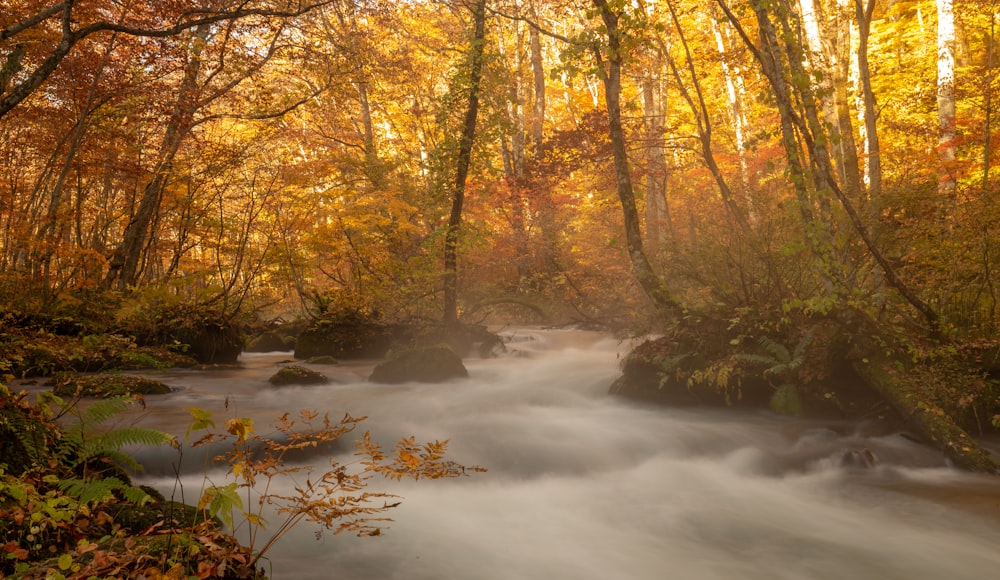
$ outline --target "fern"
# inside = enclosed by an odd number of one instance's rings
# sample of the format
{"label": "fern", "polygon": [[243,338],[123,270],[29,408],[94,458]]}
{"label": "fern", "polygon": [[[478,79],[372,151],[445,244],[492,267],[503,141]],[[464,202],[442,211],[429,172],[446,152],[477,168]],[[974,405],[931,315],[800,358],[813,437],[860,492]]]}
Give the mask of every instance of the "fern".
{"label": "fern", "polygon": [[93,457],[106,456],[134,470],[142,467],[132,458],[121,452],[122,448],[132,445],[154,446],[167,444],[173,446],[177,446],[176,438],[162,431],[132,426],[95,433],[98,428],[111,418],[126,410],[135,400],[129,397],[113,397],[98,400],[81,412],[77,412],[77,421],[69,425],[61,442],[63,458],[72,466],[81,465]]}
{"label": "fern", "polygon": [[172,444],[175,440],[173,436],[167,433],[157,430],[132,426],[114,430],[86,439],[82,449],[90,456],[97,455],[120,450],[124,447],[132,445],[153,446]]}
{"label": "fern", "polygon": [[46,435],[38,421],[29,419],[22,410],[0,407],[0,430],[5,436],[12,435],[16,437],[23,451],[27,456],[29,464],[44,464],[47,450]]}
{"label": "fern", "polygon": [[76,498],[81,505],[98,505],[115,499],[115,493],[119,492],[129,501],[137,505],[143,505],[151,501],[152,497],[140,488],[132,486],[115,477],[99,478],[71,478],[60,481],[58,487],[66,494]]}
{"label": "fern", "polygon": [[659,383],[658,388],[663,389],[671,378],[672,376],[676,376],[680,370],[682,363],[691,356],[688,352],[673,356],[654,357],[654,362],[660,366],[661,370],[659,373]]}
{"label": "fern", "polygon": [[758,343],[772,355],[774,361],[781,362],[789,362],[792,358],[789,352],[785,346],[765,336],[759,339]]}
{"label": "fern", "polygon": [[794,415],[801,415],[803,411],[802,401],[797,388],[793,381],[795,374],[806,361],[806,352],[813,340],[815,333],[815,327],[809,329],[797,343],[792,351],[782,344],[767,337],[762,337],[757,341],[768,354],[740,354],[734,355],[734,359],[751,364],[766,367],[762,374],[766,376],[779,378],[782,382],[777,387],[770,400],[770,406],[775,412]]}
{"label": "fern", "polygon": [[91,431],[95,428],[101,425],[111,418],[123,412],[129,408],[135,399],[124,397],[111,397],[106,399],[96,401],[77,415],[77,422],[68,429],[68,434],[75,432],[82,435]]}

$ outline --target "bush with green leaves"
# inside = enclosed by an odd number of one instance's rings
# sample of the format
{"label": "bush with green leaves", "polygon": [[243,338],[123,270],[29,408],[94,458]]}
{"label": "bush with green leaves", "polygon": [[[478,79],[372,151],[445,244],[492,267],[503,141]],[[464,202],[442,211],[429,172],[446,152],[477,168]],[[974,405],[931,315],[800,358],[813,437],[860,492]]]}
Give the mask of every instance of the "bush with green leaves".
{"label": "bush with green leaves", "polygon": [[[84,407],[47,392],[39,394],[37,404],[29,404],[26,393],[14,394],[0,384],[0,432],[3,442],[0,458],[0,536],[5,542],[0,547],[0,576],[25,572],[47,558],[74,550],[82,538],[106,538],[120,528],[109,514],[112,506],[132,505],[141,506],[151,501],[151,496],[143,489],[133,486],[122,468],[140,469],[135,460],[122,449],[132,445],[177,445],[174,437],[160,431],[138,427],[107,428],[107,422],[137,401],[130,397],[115,397],[95,401]],[[61,556],[49,578],[80,569],[80,563]],[[108,464],[115,467],[111,475],[106,474]]]}

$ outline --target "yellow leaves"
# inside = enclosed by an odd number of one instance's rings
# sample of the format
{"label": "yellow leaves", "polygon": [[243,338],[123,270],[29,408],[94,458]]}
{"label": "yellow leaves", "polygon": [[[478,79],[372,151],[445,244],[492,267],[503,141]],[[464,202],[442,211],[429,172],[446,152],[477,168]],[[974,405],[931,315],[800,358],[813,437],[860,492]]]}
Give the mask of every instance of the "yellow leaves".
{"label": "yellow leaves", "polygon": [[[232,442],[232,450],[214,459],[228,462],[236,481],[223,486],[209,486],[198,503],[198,508],[222,519],[228,527],[248,526],[251,540],[247,550],[255,556],[247,560],[246,565],[251,566],[300,521],[314,522],[336,534],[349,530],[360,536],[376,536],[381,534],[381,522],[391,521],[378,515],[399,505],[398,501],[384,501],[396,497],[389,494],[363,491],[374,473],[392,479],[432,479],[465,475],[470,471],[486,471],[479,467],[466,467],[444,459],[448,441],[435,441],[419,445],[414,437],[401,439],[390,456],[383,452],[367,431],[356,443],[356,455],[361,456],[360,466],[355,463],[343,464],[331,458],[329,468],[321,470],[309,465],[287,466],[285,456],[290,451],[329,443],[352,431],[365,417],[356,417],[346,414],[338,421],[331,420],[327,414],[304,410],[294,419],[287,413],[278,418],[274,428],[280,435],[274,439],[255,433],[253,419],[233,418],[225,422],[225,434],[207,433],[201,441],[228,440]],[[274,478],[304,472],[304,485],[296,485],[287,496],[268,492]],[[254,542],[267,523],[262,516],[264,507],[269,505],[284,519],[276,523],[274,534],[261,545]],[[250,487],[257,490],[258,510],[244,511],[241,489],[250,493]],[[223,569],[222,562],[214,568],[198,568],[198,577],[207,572],[218,575]],[[196,422],[208,424],[209,415],[191,410]],[[238,561],[233,555],[228,561],[231,567]],[[234,521],[234,513],[239,515],[240,521]],[[206,544],[209,552],[215,548]]]}
{"label": "yellow leaves", "polygon": [[250,418],[233,418],[226,421],[226,431],[232,435],[237,436],[238,442],[241,443],[245,442],[247,439],[254,431],[253,424],[253,420]]}
{"label": "yellow leaves", "polygon": [[186,408],[192,416],[192,420],[188,427],[185,437],[187,441],[192,431],[200,430],[210,428],[214,428],[215,424],[211,417],[211,413],[208,411],[200,408],[192,407]]}
{"label": "yellow leaves", "polygon": [[412,436],[400,440],[396,445],[391,463],[386,462],[386,457],[378,444],[372,442],[367,432],[362,441],[357,443],[357,455],[368,456],[368,461],[363,462],[367,470],[397,481],[404,478],[419,479],[434,479],[463,476],[470,472],[485,472],[485,468],[474,466],[468,467],[443,459],[447,448],[448,441],[436,441],[418,445]]}
{"label": "yellow leaves", "polygon": [[69,569],[72,565],[73,561],[72,554],[66,553],[59,557],[57,562],[59,569],[65,571]]}

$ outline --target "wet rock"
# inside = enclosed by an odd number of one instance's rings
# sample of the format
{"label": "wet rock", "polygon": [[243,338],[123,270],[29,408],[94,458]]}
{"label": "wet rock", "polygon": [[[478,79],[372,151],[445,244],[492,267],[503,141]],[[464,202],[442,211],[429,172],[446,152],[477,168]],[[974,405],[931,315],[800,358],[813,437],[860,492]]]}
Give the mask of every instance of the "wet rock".
{"label": "wet rock", "polygon": [[336,365],[340,362],[334,357],[327,355],[321,355],[319,356],[309,358],[306,362],[309,364],[324,365]]}
{"label": "wet rock", "polygon": [[478,356],[482,358],[491,358],[506,351],[505,345],[502,338],[481,325],[462,324],[455,326],[427,326],[416,330],[412,346],[417,347],[439,345],[448,345],[459,357]]}
{"label": "wet rock", "polygon": [[262,333],[251,339],[248,343],[246,349],[249,352],[281,352],[294,350],[296,340],[294,336],[285,335],[277,331],[270,330]]}
{"label": "wet rock", "polygon": [[147,378],[128,375],[113,374],[79,375],[71,373],[60,373],[50,381],[55,395],[62,397],[82,396],[86,397],[105,398],[117,396],[140,395],[153,395],[170,393],[172,389],[162,382]]}
{"label": "wet rock", "polygon": [[276,374],[269,378],[269,382],[274,385],[279,386],[297,384],[301,385],[320,384],[325,384],[329,382],[329,379],[320,373],[307,368],[296,365],[289,365],[279,370]]}
{"label": "wet rock", "polygon": [[297,337],[294,348],[295,358],[306,359],[324,355],[342,359],[379,358],[385,356],[396,338],[398,328],[385,325],[371,323],[337,320],[318,320]]}
{"label": "wet rock", "polygon": [[849,450],[843,453],[840,464],[845,467],[862,468],[870,468],[875,466],[878,462],[878,458],[872,450],[867,448]]}
{"label": "wet rock", "polygon": [[450,347],[442,345],[402,351],[392,358],[376,366],[369,378],[369,382],[389,384],[397,384],[407,382],[421,382],[434,383],[441,382],[454,378],[461,378],[468,377],[468,371],[464,366],[460,357]]}

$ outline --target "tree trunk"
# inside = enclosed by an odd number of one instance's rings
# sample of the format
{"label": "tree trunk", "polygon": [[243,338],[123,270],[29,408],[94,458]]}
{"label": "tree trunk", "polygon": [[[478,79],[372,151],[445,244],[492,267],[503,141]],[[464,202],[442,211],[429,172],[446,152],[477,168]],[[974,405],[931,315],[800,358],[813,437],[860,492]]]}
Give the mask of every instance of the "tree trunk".
{"label": "tree trunk", "polygon": [[955,141],[955,116],[956,112],[955,93],[955,34],[953,4],[952,0],[937,0],[938,23],[937,28],[937,74],[937,95],[939,131],[938,150],[941,166],[938,189],[939,193],[950,198],[955,194],[956,178],[954,165],[956,152]]}
{"label": "tree trunk", "polygon": [[454,327],[458,322],[457,297],[457,250],[464,198],[465,184],[470,166],[479,106],[479,94],[482,75],[485,40],[485,0],[476,0],[475,4],[470,6],[474,20],[474,31],[470,53],[469,93],[466,112],[458,151],[455,181],[452,190],[452,206],[444,243],[444,324]]}
{"label": "tree trunk", "polygon": [[659,74],[662,69],[661,56],[655,59],[654,75],[646,77],[643,81],[643,101],[646,136],[646,181],[645,185],[646,203],[646,234],[647,246],[652,256],[657,256],[663,249],[669,222],[669,216],[666,196],[667,192],[667,170],[664,145],[664,123],[666,108],[662,98]]}
{"label": "tree trunk", "polygon": [[[760,39],[764,50],[758,49],[735,16],[723,0],[716,0],[762,67],[763,72],[774,92],[781,118],[783,138],[794,185],[801,195],[809,193],[801,189],[807,184],[798,153],[800,149],[793,128],[798,130],[810,155],[814,175],[818,180],[817,187],[825,193],[831,193],[837,198],[869,254],[876,262],[890,285],[916,310],[926,319],[931,336],[939,336],[941,329],[938,314],[900,279],[871,236],[857,212],[852,202],[834,180],[832,167],[823,142],[823,135],[813,109],[808,108],[813,99],[808,86],[799,86],[799,101],[803,102],[806,110],[806,120],[802,119],[792,104],[790,89],[781,70],[784,65],[773,24],[765,2],[755,2],[754,10],[759,26]],[[810,238],[820,261],[827,261],[826,268],[835,267],[835,257],[828,243]],[[790,49],[787,60],[793,76],[801,63],[794,51]],[[822,226],[807,220],[804,225],[815,228]],[[836,263],[836,267],[843,267],[842,263]],[[793,42],[789,36],[785,41]]]}
{"label": "tree trunk", "polygon": [[880,147],[876,122],[877,116],[875,96],[872,88],[870,70],[868,60],[868,42],[875,0],[867,0],[867,5],[863,7],[861,0],[855,0],[856,12],[859,30],[858,67],[863,96],[865,129],[868,157],[868,174],[869,196],[875,212],[881,203],[881,168]]}
{"label": "tree trunk", "polygon": [[994,52],[996,15],[991,12],[990,19],[989,32],[985,43],[987,47],[987,57],[986,72],[984,84],[984,118],[983,136],[982,185],[984,195],[990,195],[989,191],[992,147],[992,83],[994,76]]}
{"label": "tree trunk", "polygon": [[[713,32],[716,42],[716,48],[720,57],[722,70],[725,80],[728,110],[733,129],[740,169],[740,177],[744,192],[749,191],[750,185],[747,159],[745,149],[745,135],[746,119],[742,109],[741,93],[737,91],[737,86],[742,84],[738,78],[739,72],[734,72],[728,61],[726,43],[717,19],[713,14],[711,21]],[[750,220],[755,221],[752,204],[749,199],[745,199]]]}
{"label": "tree trunk", "polygon": [[[530,140],[532,147],[532,152],[536,157],[540,157],[543,135],[543,129],[546,106],[545,89],[545,74],[541,46],[540,34],[537,28],[529,25],[529,39],[530,57],[533,79],[533,104],[530,128]],[[535,7],[533,2],[530,8],[530,15],[533,20],[538,21]]]}
{"label": "tree trunk", "polygon": [[[509,144],[506,136],[502,135],[503,142],[501,149],[508,195],[509,217],[516,254],[515,260],[518,274],[518,284],[531,277],[531,256],[526,223],[524,191],[525,181],[525,138],[524,91],[522,87],[522,76],[524,65],[522,56],[524,52],[522,32],[518,21],[513,21],[515,44],[506,105],[509,127]],[[501,41],[501,54],[508,53]]]}
{"label": "tree trunk", "polygon": [[177,99],[166,129],[152,177],[145,187],[138,207],[126,228],[121,242],[110,259],[105,284],[109,287],[116,284],[122,289],[135,284],[138,278],[142,252],[152,234],[150,227],[159,208],[163,193],[173,169],[173,163],[183,141],[191,130],[193,115],[198,106],[199,78],[202,64],[201,53],[211,32],[211,26],[203,23],[194,30],[189,43],[189,55]]}
{"label": "tree trunk", "polygon": [[364,153],[365,161],[365,174],[374,189],[380,189],[384,181],[375,142],[374,131],[368,95],[367,82],[363,80],[357,83],[357,87],[362,119]]}
{"label": "tree trunk", "polygon": [[836,0],[836,10],[832,16],[827,18],[827,26],[833,30],[829,35],[832,39],[831,62],[841,143],[840,144],[844,160],[845,188],[848,194],[860,192],[862,187],[861,171],[855,134],[855,127],[850,108],[851,98],[849,91],[852,58],[851,23],[851,0]]}
{"label": "tree trunk", "polygon": [[631,177],[621,116],[621,73],[623,54],[621,31],[618,26],[619,18],[606,0],[592,0],[599,11],[606,28],[607,46],[607,66],[599,48],[594,47],[594,54],[604,86],[610,138],[612,146],[618,196],[623,212],[627,249],[634,273],[640,285],[657,309],[678,316],[683,315],[684,309],[653,269],[644,251],[641,230]]}
{"label": "tree trunk", "polygon": [[830,148],[838,177],[845,190],[853,191],[857,184],[848,183],[847,168],[836,98],[837,94],[834,85],[833,65],[821,34],[815,0],[799,0],[801,18],[808,48],[808,59],[813,72],[819,72],[815,82],[816,88],[815,93],[819,96],[823,120],[828,129]]}
{"label": "tree trunk", "polygon": [[[848,307],[833,314],[846,333],[838,342],[847,347],[843,355],[843,363],[851,368],[869,389],[880,396],[900,417],[917,437],[938,448],[958,467],[975,472],[998,473],[998,465],[986,450],[958,424],[953,414],[966,403],[957,403],[957,393],[981,393],[983,389],[982,369],[961,362],[962,355],[938,355],[920,360],[915,359],[912,340],[882,327],[863,311]],[[976,396],[971,395],[971,405],[977,405]],[[989,397],[982,397],[983,404],[990,405]]]}

